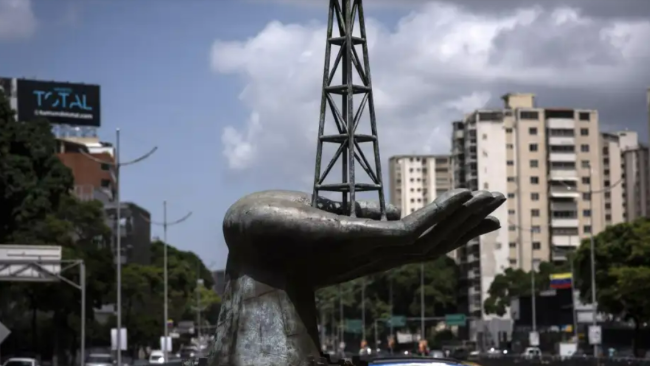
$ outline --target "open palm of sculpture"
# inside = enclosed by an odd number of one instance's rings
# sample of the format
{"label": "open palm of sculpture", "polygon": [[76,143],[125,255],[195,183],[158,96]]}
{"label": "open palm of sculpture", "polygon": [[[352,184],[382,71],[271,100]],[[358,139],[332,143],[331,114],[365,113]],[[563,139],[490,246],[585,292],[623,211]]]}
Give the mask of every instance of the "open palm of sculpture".
{"label": "open palm of sculpture", "polygon": [[320,352],[314,291],[318,288],[340,283],[407,264],[433,260],[457,248],[473,238],[500,228],[498,220],[489,215],[505,201],[504,195],[483,191],[472,192],[461,189],[447,192],[432,203],[401,219],[399,210],[391,205],[386,208],[386,220],[381,220],[379,205],[374,202],[356,202],[355,217],[345,215],[340,203],[323,198],[318,198],[318,207],[311,207],[311,194],[290,191],[263,191],[244,197],[231,206],[224,218],[223,230],[229,253],[226,272],[228,281],[222,303],[215,340],[210,353],[210,366],[307,366],[311,357],[320,357]]}

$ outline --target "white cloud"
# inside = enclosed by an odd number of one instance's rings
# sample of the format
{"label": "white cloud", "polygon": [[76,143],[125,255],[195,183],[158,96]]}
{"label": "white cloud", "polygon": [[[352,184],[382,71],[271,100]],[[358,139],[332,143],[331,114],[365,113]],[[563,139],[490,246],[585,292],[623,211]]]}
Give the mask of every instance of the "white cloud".
{"label": "white cloud", "polygon": [[[401,19],[393,29],[373,19],[366,20],[380,143],[384,162],[390,155],[412,153],[448,153],[450,143],[450,122],[461,118],[463,113],[490,103],[495,106],[496,98],[507,92],[535,92],[541,89],[564,93],[601,88],[623,88],[635,82],[646,71],[650,53],[650,23],[615,20],[594,20],[571,8],[564,7],[548,10],[536,7],[514,11],[508,14],[476,15],[447,4],[429,3]],[[276,173],[312,172],[319,112],[326,29],[322,23],[284,24],[274,20],[252,38],[240,41],[215,41],[212,47],[211,64],[215,73],[239,75],[244,85],[239,99],[252,115],[250,122],[230,125],[223,132],[224,155],[233,169],[253,169],[260,178]]]}
{"label": "white cloud", "polygon": [[37,25],[37,21],[33,13],[32,8],[31,0],[0,0],[0,40],[10,40],[27,38],[35,32]]}

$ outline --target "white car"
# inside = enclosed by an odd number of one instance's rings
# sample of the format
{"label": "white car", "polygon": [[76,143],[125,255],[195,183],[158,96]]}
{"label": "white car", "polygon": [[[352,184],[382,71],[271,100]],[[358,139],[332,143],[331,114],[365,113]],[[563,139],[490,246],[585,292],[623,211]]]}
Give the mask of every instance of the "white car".
{"label": "white car", "polygon": [[159,350],[152,350],[150,354],[149,359],[149,363],[152,364],[163,364],[165,363],[163,351]]}
{"label": "white car", "polygon": [[31,358],[10,358],[2,365],[5,366],[40,366],[39,362],[35,359]]}

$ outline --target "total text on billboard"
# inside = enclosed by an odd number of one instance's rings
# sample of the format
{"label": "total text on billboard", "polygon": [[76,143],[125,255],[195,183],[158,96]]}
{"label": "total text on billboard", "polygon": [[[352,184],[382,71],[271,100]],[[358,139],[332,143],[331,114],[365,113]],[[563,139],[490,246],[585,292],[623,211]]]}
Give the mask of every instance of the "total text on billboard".
{"label": "total text on billboard", "polygon": [[64,124],[78,126],[86,126],[99,127],[101,123],[100,116],[100,86],[94,85],[17,79],[17,112],[19,121],[28,121],[43,118],[55,124]]}

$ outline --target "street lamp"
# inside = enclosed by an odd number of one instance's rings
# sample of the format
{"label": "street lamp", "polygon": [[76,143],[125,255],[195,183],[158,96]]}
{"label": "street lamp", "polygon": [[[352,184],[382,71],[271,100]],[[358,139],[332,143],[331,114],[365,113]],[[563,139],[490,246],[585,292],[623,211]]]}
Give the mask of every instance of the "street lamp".
{"label": "street lamp", "polygon": [[121,348],[122,310],[121,290],[122,284],[121,274],[122,270],[121,225],[121,205],[120,190],[121,182],[120,175],[121,167],[135,164],[151,156],[157,149],[157,147],[152,148],[149,152],[136,159],[126,162],[122,162],[120,158],[120,129],[117,127],[116,132],[115,157],[114,161],[106,161],[98,159],[84,152],[81,153],[88,158],[100,164],[112,165],[115,169],[115,195],[114,202],[116,202],[116,255],[117,259],[116,268],[116,305],[117,309],[116,334],[116,346],[117,352],[116,366],[122,366]]}
{"label": "street lamp", "polygon": [[169,333],[168,324],[168,251],[167,230],[169,226],[177,225],[187,220],[192,214],[192,212],[188,212],[184,217],[172,222],[168,222],[167,215],[167,203],[166,199],[163,203],[163,222],[160,223],[148,220],[151,224],[157,225],[163,227],[163,256],[164,278],[164,296],[163,305],[164,309],[163,313],[164,319],[163,326],[164,324],[164,337],[162,347],[163,357],[165,363],[168,359],[168,354],[167,349]]}

